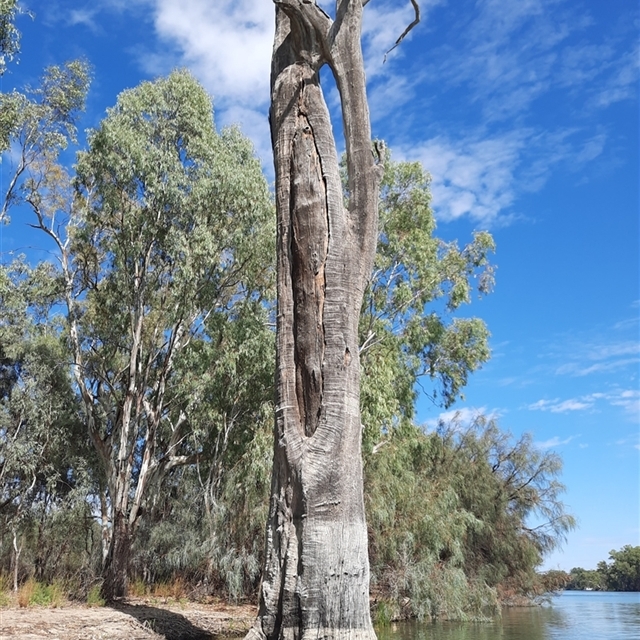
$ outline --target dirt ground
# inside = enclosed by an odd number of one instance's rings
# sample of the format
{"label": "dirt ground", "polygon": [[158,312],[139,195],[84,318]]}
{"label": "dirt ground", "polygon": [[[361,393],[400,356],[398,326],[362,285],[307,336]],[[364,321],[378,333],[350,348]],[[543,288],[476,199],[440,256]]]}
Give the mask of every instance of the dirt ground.
{"label": "dirt ground", "polygon": [[255,619],[256,608],[250,605],[236,606],[221,604],[205,604],[150,601],[132,599],[111,607],[88,607],[68,605],[57,608],[0,608],[0,640],[17,638],[23,640],[100,640],[208,640],[214,638],[240,636],[247,631]]}

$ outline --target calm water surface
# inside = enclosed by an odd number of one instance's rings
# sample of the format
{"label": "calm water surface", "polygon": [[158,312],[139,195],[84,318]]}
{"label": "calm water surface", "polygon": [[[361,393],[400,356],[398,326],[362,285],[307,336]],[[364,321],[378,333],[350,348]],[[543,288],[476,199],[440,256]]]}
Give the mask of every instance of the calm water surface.
{"label": "calm water surface", "polygon": [[593,592],[567,591],[554,598],[549,605],[538,607],[504,609],[501,619],[488,623],[444,623],[424,624],[412,623],[400,624],[378,630],[378,640],[640,640],[640,593]]}

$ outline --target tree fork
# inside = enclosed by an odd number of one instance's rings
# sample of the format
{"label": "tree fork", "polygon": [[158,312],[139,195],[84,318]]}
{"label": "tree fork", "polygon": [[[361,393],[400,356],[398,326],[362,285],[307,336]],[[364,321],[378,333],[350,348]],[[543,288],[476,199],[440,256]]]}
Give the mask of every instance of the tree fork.
{"label": "tree fork", "polygon": [[[377,238],[377,205],[382,166],[373,156],[360,39],[363,1],[337,0],[335,22],[314,3],[302,0],[276,0],[276,31],[272,63],[270,121],[276,173],[276,203],[278,219],[278,277],[276,407],[274,461],[264,570],[258,618],[248,638],[375,638],[369,612],[369,567],[362,481],[358,322],[363,293],[372,268]],[[347,157],[349,204],[345,207],[333,130],[319,81],[319,69],[326,64],[332,69],[341,98]]]}

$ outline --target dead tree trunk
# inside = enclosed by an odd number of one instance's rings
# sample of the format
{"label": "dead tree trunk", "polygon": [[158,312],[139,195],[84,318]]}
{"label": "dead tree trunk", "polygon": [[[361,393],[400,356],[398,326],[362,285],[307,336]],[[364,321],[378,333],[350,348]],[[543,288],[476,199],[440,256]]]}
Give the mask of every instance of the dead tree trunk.
{"label": "dead tree trunk", "polygon": [[[360,39],[363,0],[338,0],[335,21],[310,0],[276,0],[276,32],[272,64],[272,100],[270,116],[276,175],[276,201],[278,220],[277,390],[274,461],[265,563],[258,619],[248,637],[276,639],[345,638],[375,638],[369,612],[369,565],[362,483],[358,323],[363,293],[372,268],[376,244],[378,191],[382,170],[373,154]],[[341,96],[348,171],[348,202],[345,206],[333,132],[319,81],[319,69],[326,64],[332,69]]]}

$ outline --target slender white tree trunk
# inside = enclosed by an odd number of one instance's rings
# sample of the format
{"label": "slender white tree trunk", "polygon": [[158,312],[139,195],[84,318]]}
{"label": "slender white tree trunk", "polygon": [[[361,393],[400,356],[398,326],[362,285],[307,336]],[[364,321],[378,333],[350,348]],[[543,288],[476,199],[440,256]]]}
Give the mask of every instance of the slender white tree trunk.
{"label": "slender white tree trunk", "polygon": [[17,531],[15,528],[13,531],[13,544],[14,554],[13,552],[14,559],[13,566],[14,564],[13,579],[13,590],[16,594],[18,590],[19,566],[19,559],[23,548],[23,544],[18,545],[17,536]]}

